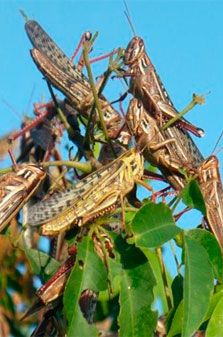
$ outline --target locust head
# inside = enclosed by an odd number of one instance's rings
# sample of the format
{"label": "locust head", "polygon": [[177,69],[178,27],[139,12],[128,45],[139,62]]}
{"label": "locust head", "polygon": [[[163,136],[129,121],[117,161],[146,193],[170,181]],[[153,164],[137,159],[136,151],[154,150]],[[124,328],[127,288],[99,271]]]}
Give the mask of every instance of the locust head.
{"label": "locust head", "polygon": [[128,111],[127,115],[127,119],[131,130],[135,135],[140,136],[143,134],[148,134],[151,132],[150,129],[150,123],[149,118],[146,113],[142,103],[137,99],[133,98],[130,102]]}
{"label": "locust head", "polygon": [[124,61],[125,65],[131,65],[138,61],[144,53],[145,47],[143,39],[142,39],[139,37],[133,37],[131,41],[129,43],[125,51],[124,57]]}
{"label": "locust head", "polygon": [[41,181],[45,178],[46,174],[43,168],[37,166],[37,165],[31,163],[27,164],[22,164],[16,173],[15,180],[18,178],[23,179],[23,183],[25,187],[26,186],[28,192],[37,186],[38,186]]}

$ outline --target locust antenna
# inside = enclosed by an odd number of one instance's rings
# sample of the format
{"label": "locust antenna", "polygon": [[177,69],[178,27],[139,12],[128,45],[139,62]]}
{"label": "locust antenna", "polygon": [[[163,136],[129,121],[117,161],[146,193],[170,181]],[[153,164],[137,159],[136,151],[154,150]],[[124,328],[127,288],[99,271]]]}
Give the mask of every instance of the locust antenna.
{"label": "locust antenna", "polygon": [[1,100],[8,108],[10,110],[13,112],[18,120],[19,121],[21,122],[22,117],[18,111],[14,108],[15,107],[11,105],[8,101],[3,98]]}
{"label": "locust antenna", "polygon": [[29,112],[28,111],[30,108],[31,102],[32,102],[36,87],[35,83],[32,88],[32,90],[29,97],[25,111],[25,112]]}
{"label": "locust antenna", "polygon": [[29,21],[29,18],[26,14],[24,10],[20,9],[19,10],[19,11],[25,21],[25,23]]}
{"label": "locust antenna", "polygon": [[[219,137],[218,138],[213,150],[212,153],[215,153],[216,149],[220,142],[223,136],[223,130],[222,130]],[[217,151],[218,153],[221,149],[218,151]]]}
{"label": "locust antenna", "polygon": [[125,10],[124,13],[127,19],[129,24],[134,36],[136,36],[136,34],[132,21],[131,17],[127,4],[125,0],[123,0],[125,6]]}

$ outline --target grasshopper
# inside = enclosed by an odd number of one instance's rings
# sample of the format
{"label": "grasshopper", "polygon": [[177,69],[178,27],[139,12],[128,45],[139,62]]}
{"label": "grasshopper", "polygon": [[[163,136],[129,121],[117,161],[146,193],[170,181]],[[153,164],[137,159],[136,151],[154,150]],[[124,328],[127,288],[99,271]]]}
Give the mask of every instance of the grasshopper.
{"label": "grasshopper", "polygon": [[165,130],[162,130],[158,125],[154,117],[148,114],[140,100],[136,99],[132,99],[130,102],[127,115],[127,119],[131,130],[139,143],[145,147],[145,155],[146,159],[158,167],[173,187],[179,192],[185,185],[186,181],[185,176],[180,169],[186,170],[188,174],[195,172],[196,168],[202,163],[203,157],[187,132],[179,129],[174,126],[172,126]]}
{"label": "grasshopper", "polygon": [[49,199],[32,206],[29,211],[28,219],[28,223],[33,226],[41,225],[41,231],[43,235],[56,235],[69,229],[72,224],[81,226],[95,219],[100,216],[110,212],[116,208],[117,204],[122,204],[123,199],[133,188],[135,183],[140,182],[143,176],[144,168],[144,161],[142,155],[135,149],[131,149],[123,154],[111,163],[94,172],[75,185],[74,189],[66,191],[51,197]]}
{"label": "grasshopper", "polygon": [[74,265],[76,256],[76,249],[66,260],[60,267],[54,275],[43,285],[36,291],[36,295],[38,299],[34,303],[28,310],[25,314],[21,319],[22,320],[38,311],[44,307],[50,304],[54,301],[56,300],[63,294],[65,286],[71,271]]}
{"label": "grasshopper", "polygon": [[218,160],[216,156],[212,155],[201,164],[197,170],[199,184],[205,201],[206,209],[206,219],[209,226],[211,230],[217,239],[223,251],[223,188],[221,180],[219,168],[219,164]]}
{"label": "grasshopper", "polygon": [[[25,134],[29,131],[34,144],[39,145],[42,149],[46,151],[47,149],[52,148],[54,144],[56,139],[60,138],[62,131],[62,123],[60,126],[59,120],[56,118],[57,112],[54,102],[52,101],[46,103],[34,103],[34,112],[37,117],[33,120],[25,123],[22,129],[15,132],[11,133],[8,139],[10,143],[15,141],[16,139]],[[72,141],[77,143],[81,139],[79,126],[77,120],[77,116],[78,112],[70,106],[67,102],[57,99],[58,106],[63,112],[65,116],[69,121],[70,126],[71,125],[75,135],[75,137],[72,137]]]}
{"label": "grasshopper", "polygon": [[46,175],[42,168],[37,166],[33,164],[22,164],[13,172],[8,173],[4,175],[0,176],[0,231],[2,231],[10,221],[19,211],[32,195]]}
{"label": "grasshopper", "polygon": [[[47,78],[51,84],[62,92],[68,99],[73,107],[77,109],[79,113],[84,115],[89,118],[90,117],[92,105],[94,101],[90,84],[85,76],[81,73],[72,65],[70,60],[55,43],[37,22],[31,20],[26,23],[25,28],[30,39],[35,48],[31,51],[31,55],[40,72]],[[112,106],[103,95],[100,95],[100,105],[103,112],[103,115],[106,126],[110,130],[109,137],[112,138],[116,136],[116,130],[120,128],[121,123],[122,125],[122,120],[119,114]],[[98,114],[96,118],[97,122],[99,119]],[[96,87],[100,88],[100,82]],[[114,124],[118,126],[114,130]]]}
{"label": "grasshopper", "polygon": [[[129,126],[133,132],[140,146],[146,146],[145,151],[145,158],[157,166],[175,190],[179,191],[187,184],[186,176],[192,175],[197,179],[203,195],[207,211],[206,218],[209,227],[214,234],[222,248],[223,246],[223,189],[220,176],[218,159],[214,156],[211,156],[205,161],[187,133],[174,127],[169,127],[166,131],[159,128],[154,118],[146,113],[145,109],[138,99],[132,99],[130,103],[127,115]],[[184,137],[184,146],[180,145]],[[193,153],[197,152],[197,156],[194,158]],[[174,132],[178,132],[178,136],[176,137]],[[195,151],[190,151],[191,146]]]}
{"label": "grasshopper", "polygon": [[[52,277],[36,291],[37,300],[33,304],[27,311],[21,319],[22,320],[42,309],[45,307],[53,308],[54,304],[62,301],[62,296],[64,292],[67,281],[69,277],[71,271],[75,263],[77,251],[77,246],[73,246],[69,248],[69,257],[63,263]],[[89,309],[94,309],[87,307],[92,305],[94,300],[96,306],[97,297],[95,293],[89,289],[82,292],[79,303],[82,311],[85,317],[89,323],[92,323],[93,315],[89,316],[90,312]],[[93,232],[92,237],[94,243],[95,249],[97,253],[106,265],[105,257],[103,252],[101,248],[101,240],[99,240],[95,232]],[[99,234],[104,239],[103,241],[109,256],[113,258],[114,256],[112,252],[113,245],[110,238],[103,232]]]}
{"label": "grasshopper", "polygon": [[[129,71],[123,76],[131,76],[130,87],[129,91],[137,98],[141,99],[148,113],[154,116],[162,127],[164,122],[177,116],[178,112],[175,108],[170,98],[153,65],[145,50],[144,41],[139,37],[134,37],[129,43],[125,51],[124,60],[125,65],[129,66]],[[179,128],[189,131],[198,137],[202,137],[204,134],[203,130],[193,125],[185,119],[176,120],[175,125]]]}
{"label": "grasshopper", "polygon": [[[33,46],[37,49],[43,54],[47,56],[51,61],[55,65],[72,78],[82,82],[84,85],[89,86],[87,78],[80,72],[75,67],[71,62],[71,61],[57,45],[52,39],[44,30],[39,24],[39,23],[33,20],[28,20],[25,25],[25,29],[28,36]],[[91,34],[86,32],[86,39],[89,40]]]}
{"label": "grasshopper", "polygon": [[[93,103],[93,98],[91,90],[90,85],[87,87],[78,80],[72,78],[51,62],[49,58],[36,49],[31,50],[31,55],[38,68],[43,75],[47,78],[52,85],[62,92],[63,92],[70,102],[79,112],[87,117],[90,117],[91,108]],[[119,122],[121,119],[120,115],[116,112],[108,101],[102,96],[100,99],[101,106],[103,113],[104,120],[108,129],[114,125],[112,124]],[[99,121],[98,115],[96,120]]]}

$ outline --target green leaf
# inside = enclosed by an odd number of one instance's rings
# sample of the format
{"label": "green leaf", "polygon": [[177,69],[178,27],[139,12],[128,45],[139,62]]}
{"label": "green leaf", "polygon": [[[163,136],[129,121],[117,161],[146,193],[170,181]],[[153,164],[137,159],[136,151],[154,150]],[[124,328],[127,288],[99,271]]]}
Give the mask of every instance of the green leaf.
{"label": "green leaf", "polygon": [[150,202],[141,207],[134,217],[131,225],[134,238],[136,246],[141,247],[148,247],[146,248],[158,247],[174,237],[182,230],[176,226],[170,210],[167,205],[162,203],[156,204]]}
{"label": "green leaf", "polygon": [[214,277],[211,264],[207,252],[203,246],[197,241],[188,235],[185,235],[184,244],[185,267],[184,290],[184,309],[183,318],[182,337],[191,337],[194,332],[198,329],[202,322],[207,312],[213,290],[213,285]]}
{"label": "green leaf", "polygon": [[208,311],[205,318],[205,321],[210,319],[211,315],[212,317],[213,311],[214,311],[216,306],[221,298],[223,298],[223,290],[220,290],[220,291],[216,293],[212,296]]}
{"label": "green leaf", "polygon": [[135,211],[126,211],[125,214],[125,223],[127,223],[132,222],[132,221],[134,217],[137,212],[137,210]]}
{"label": "green leaf", "polygon": [[206,250],[213,268],[214,273],[216,278],[222,283],[223,279],[223,262],[221,250],[217,240],[215,238],[211,233],[205,230],[199,229],[193,229],[188,232],[188,235],[192,238],[193,238],[201,244]]}
{"label": "green leaf", "polygon": [[[128,232],[131,236],[131,223],[137,211],[137,210],[133,211],[126,211],[125,214],[125,229],[128,236]],[[134,243],[134,239],[133,242],[131,243]]]}
{"label": "green leaf", "polygon": [[[147,248],[143,248],[141,249],[147,258],[152,268],[153,273],[156,280],[156,284],[153,290],[154,295],[155,299],[159,299],[161,301],[162,307],[162,312],[164,313],[168,312],[168,306],[166,296],[165,289],[162,276],[162,272],[160,266],[160,264],[158,258],[157,253]],[[166,270],[168,285],[170,288],[171,286],[172,279],[170,276],[167,270]]]}
{"label": "green leaf", "polygon": [[223,319],[223,296],[219,301],[213,313],[208,325],[205,335],[207,337],[219,337],[222,335]]}
{"label": "green leaf", "polygon": [[178,274],[174,279],[171,286],[172,289],[173,299],[174,306],[176,309],[182,300],[183,296],[183,278],[181,274]]}
{"label": "green leaf", "polygon": [[96,158],[98,158],[99,157],[101,148],[100,143],[96,142],[95,141],[93,151],[95,159]]}
{"label": "green leaf", "polygon": [[154,298],[153,293],[153,289],[155,285],[155,279],[150,266],[142,252],[134,246],[126,245],[122,251],[121,254],[123,265],[123,270],[121,274],[121,282],[119,302],[120,304],[120,311],[118,319],[120,328],[119,333],[119,337],[152,337],[156,326],[157,314],[150,309]]}
{"label": "green leaf", "polygon": [[48,255],[44,253],[34,249],[25,249],[25,253],[28,259],[34,274],[39,274],[43,273],[50,276],[54,274],[59,267],[60,263]]}
{"label": "green leaf", "polygon": [[199,185],[196,180],[192,180],[182,189],[181,194],[181,196],[183,201],[188,207],[198,209],[204,215],[206,215],[206,209],[204,199],[200,189]]}
{"label": "green leaf", "polygon": [[64,308],[68,322],[68,328],[67,337],[80,337],[78,336],[85,337],[93,337],[98,335],[97,328],[93,325],[89,325],[83,315],[80,309],[79,305],[79,301],[81,294],[84,290],[89,289],[97,293],[107,288],[107,277],[106,270],[101,260],[95,252],[93,244],[91,238],[85,237],[82,241],[77,247],[77,252],[76,263],[72,271],[67,283],[64,295]]}
{"label": "green leaf", "polygon": [[174,314],[169,332],[168,331],[167,337],[172,337],[181,333],[182,328],[183,314],[183,301],[181,301],[178,306]]}
{"label": "green leaf", "polygon": [[180,308],[179,306],[182,301],[183,297],[183,278],[181,274],[178,274],[174,279],[171,286],[173,299],[173,306],[169,313],[167,317],[166,324],[167,331],[171,331],[169,333],[174,335],[180,332],[181,332],[182,326],[182,313],[180,314],[178,313]]}

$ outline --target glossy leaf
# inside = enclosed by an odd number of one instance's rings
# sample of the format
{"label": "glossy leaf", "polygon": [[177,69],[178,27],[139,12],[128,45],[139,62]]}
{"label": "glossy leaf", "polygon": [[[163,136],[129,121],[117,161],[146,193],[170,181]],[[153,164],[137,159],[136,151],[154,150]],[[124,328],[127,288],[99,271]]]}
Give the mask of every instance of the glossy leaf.
{"label": "glossy leaf", "polygon": [[223,321],[223,297],[222,297],[217,304],[215,309],[209,322],[205,336],[208,337],[220,337],[222,333]]}
{"label": "glossy leaf", "polygon": [[218,303],[223,297],[223,290],[220,290],[220,291],[216,293],[212,296],[208,311],[206,315],[205,320],[209,320],[213,313],[213,312],[215,309]]}
{"label": "glossy leaf", "polygon": [[83,315],[80,309],[79,305],[79,301],[81,294],[84,290],[89,289],[97,293],[102,290],[106,289],[107,285],[107,274],[104,266],[101,260],[95,252],[93,244],[91,238],[85,237],[81,243],[77,247],[77,252],[76,263],[72,271],[66,286],[64,297],[64,308],[68,322],[68,328],[67,337],[79,336],[86,337],[92,336],[93,337],[98,335],[97,328],[93,325],[89,325]]}
{"label": "glossy leaf", "polygon": [[178,274],[174,279],[171,286],[173,299],[173,306],[169,313],[167,317],[166,323],[166,327],[170,334],[177,330],[177,334],[181,331],[182,327],[182,312],[181,314],[177,313],[179,312],[180,304],[180,302],[182,307],[183,291],[183,278],[181,274]]}
{"label": "glossy leaf", "polygon": [[31,266],[33,273],[38,275],[44,272],[46,275],[50,275],[54,274],[59,267],[60,263],[45,253],[39,251],[34,249],[26,249],[25,252]]}
{"label": "glossy leaf", "polygon": [[[160,301],[162,306],[161,310],[164,313],[168,312],[168,306],[166,296],[165,289],[163,281],[161,268],[160,265],[158,258],[157,253],[147,248],[143,248],[141,249],[147,258],[152,268],[153,273],[156,280],[156,284],[153,290],[154,295],[155,299]],[[167,270],[166,270],[168,285],[170,288],[171,286],[172,279],[170,276]]]}
{"label": "glossy leaf", "polygon": [[183,312],[183,301],[181,301],[175,311],[174,316],[172,320],[170,329],[167,335],[167,337],[174,337],[176,335],[180,334],[182,330]]}
{"label": "glossy leaf", "polygon": [[125,249],[122,253],[123,270],[121,274],[121,281],[119,302],[120,304],[120,311],[118,321],[120,327],[119,334],[120,337],[152,337],[155,329],[157,317],[156,313],[151,310],[151,305],[153,301],[153,289],[155,285],[155,280],[150,266],[142,252],[132,245],[126,245]]}
{"label": "glossy leaf", "polygon": [[183,201],[188,207],[198,209],[204,216],[206,213],[206,209],[204,199],[199,186],[196,180],[191,180],[183,189],[181,192],[181,196]]}
{"label": "glossy leaf", "polygon": [[223,280],[223,262],[221,250],[217,240],[215,238],[211,233],[205,230],[199,229],[193,229],[188,232],[188,235],[193,238],[197,241],[205,248],[208,255],[214,271],[215,276],[221,283]]}
{"label": "glossy leaf", "polygon": [[176,309],[182,300],[183,296],[183,278],[181,274],[178,274],[174,279],[171,286],[173,295],[173,302],[175,308],[176,306]]}
{"label": "glossy leaf", "polygon": [[213,290],[213,280],[214,278],[212,268],[207,251],[205,249],[201,244],[188,234],[189,235],[185,235],[184,249],[185,265],[184,292],[184,305],[183,316],[182,337],[191,337],[194,332],[198,329],[204,318],[207,312]]}
{"label": "glossy leaf", "polygon": [[141,247],[148,247],[146,248],[158,247],[174,237],[182,230],[176,226],[170,210],[167,205],[161,203],[157,204],[151,203],[147,203],[138,211],[132,221],[131,225],[134,238],[136,246]]}

